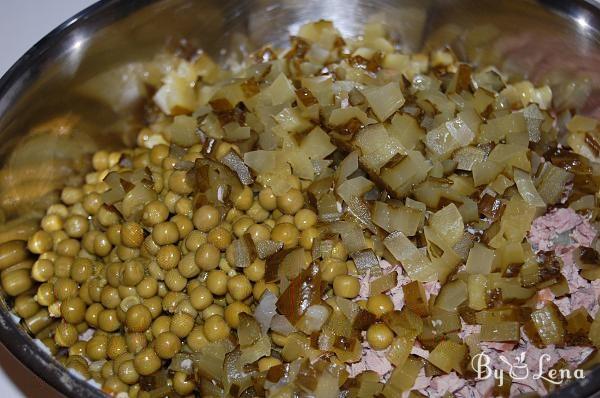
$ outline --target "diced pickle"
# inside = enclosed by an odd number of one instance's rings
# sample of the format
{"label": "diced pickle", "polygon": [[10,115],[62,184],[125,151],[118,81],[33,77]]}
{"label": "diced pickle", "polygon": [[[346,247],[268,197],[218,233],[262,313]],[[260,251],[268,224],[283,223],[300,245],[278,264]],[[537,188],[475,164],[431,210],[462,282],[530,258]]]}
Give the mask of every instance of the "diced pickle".
{"label": "diced pickle", "polygon": [[511,306],[506,306],[508,307],[495,308],[483,310],[476,313],[476,321],[478,324],[491,323],[495,323],[507,321],[522,321],[524,317],[520,314],[522,312],[520,308]]}
{"label": "diced pickle", "polygon": [[468,273],[475,274],[488,274],[492,271],[495,253],[484,245],[480,243],[476,243],[471,250],[470,250],[466,265],[466,269]]}
{"label": "diced pickle", "polygon": [[391,375],[382,392],[386,398],[391,398],[401,396],[403,391],[408,391],[414,384],[418,374],[423,365],[423,360],[415,356],[410,356],[405,362],[403,366],[395,368]]}
{"label": "diced pickle", "polygon": [[443,286],[436,300],[436,306],[443,309],[447,311],[456,311],[459,306],[468,299],[468,295],[467,284],[461,280],[456,280],[449,282]]}
{"label": "diced pickle", "polygon": [[592,323],[588,334],[590,340],[594,345],[596,348],[600,348],[600,317],[597,316]]}
{"label": "diced pickle", "polygon": [[432,364],[447,373],[453,371],[463,374],[462,364],[467,352],[467,347],[452,341],[447,340],[445,341],[441,341],[431,352],[428,359]]}
{"label": "diced pickle", "polygon": [[554,303],[547,302],[543,307],[532,312],[531,319],[538,335],[543,343],[546,345],[564,345],[565,341],[565,319]]}
{"label": "diced pickle", "polygon": [[[302,25],[286,51],[267,46],[219,66],[208,54],[183,41],[152,59],[128,64],[85,84],[85,94],[125,117],[133,99],[143,105],[127,147],[101,147],[76,117],[58,118],[34,127],[0,166],[0,277],[7,300],[29,334],[39,339],[60,362],[103,385],[106,392],[145,396],[384,398],[462,395],[458,385],[475,385],[469,359],[490,348],[523,348],[522,337],[537,348],[564,347],[577,355],[592,345],[594,352],[580,368],[600,363],[600,316],[590,317],[595,281],[600,279],[600,245],[595,241],[600,183],[600,122],[576,113],[591,90],[588,79],[557,75],[541,88],[489,66],[489,54],[501,32],[488,26],[462,34],[453,27],[443,27],[426,53],[403,54],[383,24],[370,22],[361,36],[345,40],[329,20]],[[504,383],[487,384],[485,395],[510,396],[513,381],[504,373]],[[463,40],[460,53],[439,45],[440,38]],[[422,372],[431,382],[411,392]],[[562,358],[550,370],[563,370],[568,363]]]}
{"label": "diced pickle", "polygon": [[426,293],[422,283],[418,281],[413,281],[403,286],[402,287],[404,294],[405,305],[412,311],[420,316],[427,316],[429,312]]}
{"label": "diced pickle", "polygon": [[407,308],[404,308],[400,311],[393,311],[383,316],[383,321],[396,335],[406,337],[413,337],[421,334],[423,327],[423,320],[414,312]]}
{"label": "diced pickle", "polygon": [[386,356],[388,359],[394,366],[399,367],[403,366],[409,356],[411,351],[414,344],[415,339],[408,337],[395,337],[390,347],[386,353]]}
{"label": "diced pickle", "polygon": [[519,322],[511,321],[503,321],[505,322],[489,323],[484,323],[481,327],[480,337],[481,341],[502,342],[518,342],[520,338],[520,326]]}
{"label": "diced pickle", "polygon": [[474,274],[469,276],[468,281],[468,303],[469,307],[475,310],[482,310],[487,307],[487,276],[478,274]]}
{"label": "diced pickle", "polygon": [[453,332],[460,331],[462,326],[460,318],[457,312],[453,311],[447,311],[438,307],[433,306],[432,313],[430,318],[432,326],[436,329],[438,333],[443,334]]}
{"label": "diced pickle", "polygon": [[372,281],[370,284],[370,294],[371,296],[379,294],[389,290],[393,288],[397,285],[397,272],[393,270],[393,272],[385,274],[385,275]]}

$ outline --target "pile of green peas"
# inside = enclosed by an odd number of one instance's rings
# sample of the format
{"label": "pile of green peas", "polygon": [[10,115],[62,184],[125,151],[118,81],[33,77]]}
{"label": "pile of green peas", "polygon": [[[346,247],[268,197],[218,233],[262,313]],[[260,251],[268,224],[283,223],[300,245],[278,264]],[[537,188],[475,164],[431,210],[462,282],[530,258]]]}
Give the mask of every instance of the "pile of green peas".
{"label": "pile of green peas", "polygon": [[[139,147],[119,152],[98,151],[92,157],[93,171],[86,175],[84,186],[63,188],[58,202],[47,209],[36,231],[26,240],[13,240],[0,244],[1,283],[5,293],[14,298],[14,310],[29,333],[43,342],[57,359],[67,367],[100,384],[103,390],[112,394],[125,393],[131,397],[144,396],[139,379],[167,368],[171,359],[180,352],[196,352],[209,343],[229,338],[239,326],[239,313],[251,313],[266,289],[279,296],[279,285],[264,281],[265,261],[256,258],[247,268],[236,268],[232,242],[248,233],[255,242],[268,239],[282,242],[285,249],[302,248],[309,262],[313,241],[319,236],[316,213],[309,208],[303,191],[306,187],[296,176],[290,176],[291,190],[276,196],[270,188],[261,186],[245,187],[232,199],[233,206],[226,211],[211,205],[194,208],[194,192],[186,172],[175,167],[179,160],[193,161],[204,156],[200,145],[189,147],[182,160],[173,158],[169,146],[160,144],[150,148]],[[103,196],[110,188],[104,179],[111,172],[135,171],[149,168],[157,198],[144,204],[138,219],[125,221],[117,211],[104,203]],[[322,277],[339,297],[352,298],[358,296],[359,286],[355,267],[341,242],[333,249],[331,257],[320,263]],[[168,374],[171,390],[183,396],[192,395],[197,386],[190,372],[175,371]],[[278,356],[266,356],[257,361],[259,370],[264,371],[283,362]],[[269,332],[275,346],[284,346],[285,336]],[[216,154],[238,149],[234,145],[222,143]],[[122,166],[124,157],[131,160],[129,168]]]}

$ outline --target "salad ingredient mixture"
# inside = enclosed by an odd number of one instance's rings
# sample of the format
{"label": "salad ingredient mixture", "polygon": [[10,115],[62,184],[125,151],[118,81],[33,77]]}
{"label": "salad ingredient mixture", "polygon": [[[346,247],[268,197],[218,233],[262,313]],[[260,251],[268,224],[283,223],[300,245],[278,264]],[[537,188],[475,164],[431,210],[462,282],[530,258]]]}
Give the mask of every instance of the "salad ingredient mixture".
{"label": "salad ingredient mixture", "polygon": [[[91,167],[81,180],[68,181],[57,197],[47,195],[57,189],[54,185],[41,192],[43,217],[6,225],[0,232],[1,284],[24,328],[69,369],[115,396],[292,397],[485,397],[547,392],[552,386],[541,379],[513,378],[513,364],[537,369],[544,353],[543,371],[589,367],[598,362],[600,273],[596,243],[598,208],[600,131],[596,120],[554,106],[552,86],[507,77],[492,66],[462,62],[449,47],[413,54],[401,53],[379,23],[368,24],[359,38],[344,38],[330,21],[319,21],[302,26],[285,51],[267,46],[242,58],[231,58],[223,69],[204,52],[162,54],[131,72],[154,94],[145,106],[145,122],[133,147],[117,151],[97,150],[90,159]],[[505,381],[478,378],[472,360],[484,352]],[[3,196],[3,209],[23,209],[24,193],[15,188]],[[4,174],[14,177],[19,169],[13,167]]]}

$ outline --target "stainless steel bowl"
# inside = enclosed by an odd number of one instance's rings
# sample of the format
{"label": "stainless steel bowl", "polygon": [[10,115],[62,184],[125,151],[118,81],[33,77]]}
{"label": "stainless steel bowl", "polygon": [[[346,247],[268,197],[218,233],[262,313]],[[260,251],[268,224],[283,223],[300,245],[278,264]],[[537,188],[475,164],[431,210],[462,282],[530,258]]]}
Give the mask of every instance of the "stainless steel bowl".
{"label": "stainless steel bowl", "polygon": [[[505,67],[536,78],[540,70],[566,67],[569,71],[583,70],[591,73],[595,91],[600,87],[600,79],[596,70],[600,56],[600,15],[599,2],[578,0],[304,0],[105,0],[97,3],[60,25],[27,52],[0,80],[0,157],[4,159],[31,126],[67,110],[79,115],[98,131],[107,131],[104,127],[124,119],[128,112],[128,108],[115,109],[83,97],[75,88],[84,81],[115,66],[137,60],[148,59],[168,42],[186,38],[191,45],[200,47],[219,58],[239,48],[240,42],[249,47],[266,43],[283,44],[299,25],[312,20],[331,19],[345,35],[357,34],[364,23],[374,16],[383,19],[392,29],[404,48],[417,50],[430,40],[442,45],[449,36],[439,33],[442,26],[455,31],[483,24],[495,24],[507,41],[517,43],[497,60]],[[0,299],[0,340],[17,358],[60,392],[70,397],[103,397],[103,393],[67,372],[31,339],[9,313],[7,299]],[[600,390],[600,372],[596,370],[585,379],[552,394],[563,397],[579,397],[596,396]],[[96,133],[95,139],[102,140],[101,133]]]}

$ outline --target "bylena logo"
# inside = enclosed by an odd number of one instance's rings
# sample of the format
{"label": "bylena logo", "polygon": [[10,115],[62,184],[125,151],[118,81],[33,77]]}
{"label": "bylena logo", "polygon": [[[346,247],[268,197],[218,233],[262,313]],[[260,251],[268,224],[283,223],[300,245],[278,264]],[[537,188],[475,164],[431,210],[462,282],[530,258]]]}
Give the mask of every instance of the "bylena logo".
{"label": "bylena logo", "polygon": [[524,352],[515,358],[514,362],[509,361],[505,356],[499,354],[498,358],[506,365],[503,369],[508,369],[508,371],[492,367],[490,356],[482,352],[472,357],[471,364],[472,368],[476,373],[478,381],[493,378],[497,381],[499,386],[503,386],[505,371],[514,381],[529,379],[545,381],[557,385],[572,379],[583,379],[585,376],[582,368],[573,370],[567,369],[550,369],[546,372],[544,372],[545,365],[549,364],[551,360],[551,356],[545,353],[540,356],[537,369],[529,369],[525,361],[526,353]]}

